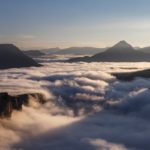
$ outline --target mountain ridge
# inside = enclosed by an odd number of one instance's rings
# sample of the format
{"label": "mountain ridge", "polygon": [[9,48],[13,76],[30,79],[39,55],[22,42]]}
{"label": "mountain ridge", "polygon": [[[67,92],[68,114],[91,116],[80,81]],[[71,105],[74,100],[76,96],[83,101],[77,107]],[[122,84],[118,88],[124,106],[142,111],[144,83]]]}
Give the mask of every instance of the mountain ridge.
{"label": "mountain ridge", "polygon": [[119,42],[113,46],[109,48],[105,51],[101,53],[96,54],[90,57],[80,57],[74,58],[67,60],[70,62],[76,62],[80,61],[87,62],[141,62],[146,61],[150,62],[150,55],[148,55],[145,53],[138,50],[135,50],[134,47],[133,47],[125,41],[121,41]]}

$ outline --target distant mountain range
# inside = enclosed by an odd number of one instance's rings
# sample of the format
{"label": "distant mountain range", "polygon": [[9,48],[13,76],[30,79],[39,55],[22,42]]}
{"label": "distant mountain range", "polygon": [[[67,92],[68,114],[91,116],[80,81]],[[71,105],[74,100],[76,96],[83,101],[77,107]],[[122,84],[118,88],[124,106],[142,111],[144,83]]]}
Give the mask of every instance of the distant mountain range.
{"label": "distant mountain range", "polygon": [[20,50],[15,45],[11,44],[0,44],[0,69],[16,68],[25,67],[37,66],[35,67],[41,66],[37,63],[31,58],[27,56]]}
{"label": "distant mountain range", "polygon": [[48,54],[63,55],[93,55],[97,53],[105,51],[108,48],[102,48],[86,47],[72,47],[63,49],[57,48],[44,49],[40,50],[32,50],[24,51],[24,53],[32,57],[37,56],[39,56],[44,54]]}
{"label": "distant mountain range", "polygon": [[72,55],[70,54],[75,55],[94,55],[94,54],[102,52],[106,50],[106,48],[101,48],[87,47],[69,47],[71,48],[61,49],[62,50],[55,52],[58,54],[64,55],[68,54]]}
{"label": "distant mountain range", "polygon": [[113,47],[109,48],[105,51],[94,55],[90,57],[89,56],[73,58],[68,61],[71,62],[76,62],[80,61],[89,62],[141,62],[146,61],[150,62],[150,54],[145,53],[142,49],[136,50],[129,44],[125,41],[120,41],[120,42],[114,45]]}
{"label": "distant mountain range", "polygon": [[[46,54],[51,55],[89,55],[87,56],[93,55],[104,52],[105,51],[109,49],[110,48],[105,47],[107,48],[103,48],[87,47],[73,47],[62,49],[58,47],[54,48],[45,49],[37,50],[30,50],[24,51],[25,54],[31,57],[38,57],[42,56]],[[137,47],[134,47],[134,49],[140,52],[150,53],[150,47],[141,48]]]}
{"label": "distant mountain range", "polygon": [[26,50],[28,51],[23,51],[24,53],[25,54],[29,56],[30,57],[39,57],[43,55],[44,55],[46,54],[38,50]]}

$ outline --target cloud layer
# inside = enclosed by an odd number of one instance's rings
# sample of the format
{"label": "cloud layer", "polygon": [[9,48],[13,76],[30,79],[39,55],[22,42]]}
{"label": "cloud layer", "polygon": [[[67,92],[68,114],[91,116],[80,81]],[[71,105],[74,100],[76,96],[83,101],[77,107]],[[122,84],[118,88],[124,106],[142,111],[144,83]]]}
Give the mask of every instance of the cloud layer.
{"label": "cloud layer", "polygon": [[116,80],[110,73],[115,71],[119,72],[140,70],[149,67],[150,63],[139,63],[135,64],[121,63],[71,63],[54,62],[52,63],[45,63],[43,67],[37,68],[12,69],[0,71],[0,91],[2,92],[6,91],[13,95],[27,93],[39,92],[44,94],[47,98],[47,103],[42,106],[32,101],[31,100],[30,107],[23,107],[23,112],[14,112],[11,120],[0,120],[0,147],[3,149],[41,149],[68,150],[72,149],[101,150],[109,149],[107,150],[150,150],[150,143],[149,145],[150,132],[149,121],[150,103],[149,99],[150,95],[150,80],[138,78],[131,82],[121,82]]}

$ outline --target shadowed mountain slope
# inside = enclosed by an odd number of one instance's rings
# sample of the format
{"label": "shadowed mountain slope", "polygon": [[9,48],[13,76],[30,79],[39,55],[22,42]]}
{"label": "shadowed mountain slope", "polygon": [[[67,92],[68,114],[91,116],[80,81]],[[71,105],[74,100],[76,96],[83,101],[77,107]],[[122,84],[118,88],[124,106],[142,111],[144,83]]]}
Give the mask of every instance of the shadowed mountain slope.
{"label": "shadowed mountain slope", "polygon": [[35,67],[41,66],[37,63],[31,58],[27,56],[20,50],[15,45],[11,44],[0,44],[0,69],[16,68],[25,67],[37,66]]}

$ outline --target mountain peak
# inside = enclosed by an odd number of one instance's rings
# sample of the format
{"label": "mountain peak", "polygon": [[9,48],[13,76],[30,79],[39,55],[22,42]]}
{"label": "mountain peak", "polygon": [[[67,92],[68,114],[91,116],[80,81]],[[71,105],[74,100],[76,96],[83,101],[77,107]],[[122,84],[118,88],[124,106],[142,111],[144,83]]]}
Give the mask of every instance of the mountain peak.
{"label": "mountain peak", "polygon": [[123,40],[119,42],[115,45],[113,46],[116,47],[121,47],[127,48],[131,47],[129,48],[133,47],[125,41]]}
{"label": "mountain peak", "polygon": [[124,40],[123,40],[117,43],[128,44],[125,40]]}
{"label": "mountain peak", "polygon": [[126,41],[123,40],[119,42],[109,49],[106,51],[111,52],[130,52],[134,50],[134,49],[131,45],[126,42]]}

